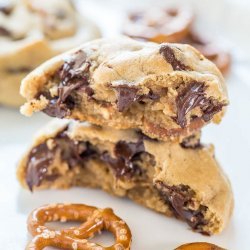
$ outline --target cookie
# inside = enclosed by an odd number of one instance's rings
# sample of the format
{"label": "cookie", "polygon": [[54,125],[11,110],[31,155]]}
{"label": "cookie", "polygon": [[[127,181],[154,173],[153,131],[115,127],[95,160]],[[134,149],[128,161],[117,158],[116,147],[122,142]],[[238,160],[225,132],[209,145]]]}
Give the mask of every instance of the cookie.
{"label": "cookie", "polygon": [[215,159],[213,146],[206,146],[200,143],[199,136],[193,136],[180,143],[176,142],[164,142],[151,139],[138,130],[115,130],[85,123],[70,122],[63,120],[55,120],[42,130],[29,150],[20,161],[17,171],[17,176],[22,186],[33,191],[40,189],[57,188],[66,188],[77,186],[100,188],[116,196],[127,197],[145,206],[168,216],[175,216],[187,222],[188,225],[196,231],[209,235],[221,232],[227,224],[231,215],[233,207],[233,198],[230,183]]}
{"label": "cookie", "polygon": [[219,123],[228,103],[227,93],[223,78],[217,68],[197,51],[189,45],[173,44],[161,44],[140,42],[127,38],[119,38],[115,39],[100,39],[85,44],[67,53],[54,58],[48,61],[29,74],[22,82],[21,93],[27,100],[26,104],[20,109],[22,113],[29,116],[34,112],[41,111],[52,117],[67,118],[90,122],[102,126],[108,126],[118,129],[138,128],[150,137],[164,140],[175,139],[179,137],[187,136],[198,130],[207,123],[211,121]]}
{"label": "cookie", "polygon": [[3,104],[17,107],[24,103],[24,99],[19,95],[20,84],[21,80],[31,71],[43,62],[56,55],[79,45],[83,42],[100,37],[99,29],[93,23],[86,19],[77,12],[72,4],[71,0],[45,0],[41,1],[33,0],[13,0],[11,1],[2,1],[0,4],[0,71],[1,78],[0,89],[0,104]]}

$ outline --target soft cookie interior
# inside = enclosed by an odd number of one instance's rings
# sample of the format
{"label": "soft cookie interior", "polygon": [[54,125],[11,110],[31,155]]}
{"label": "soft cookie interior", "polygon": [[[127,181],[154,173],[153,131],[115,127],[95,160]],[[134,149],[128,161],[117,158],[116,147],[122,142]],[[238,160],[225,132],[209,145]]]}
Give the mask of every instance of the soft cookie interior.
{"label": "soft cookie interior", "polygon": [[[231,214],[233,203],[232,193],[229,183],[212,155],[211,148],[203,146],[199,141],[199,137],[193,136],[180,143],[166,143],[150,139],[139,131],[131,130],[119,131],[87,124],[74,124],[70,123],[37,138],[36,142],[20,162],[18,169],[18,177],[23,186],[32,190],[51,188],[68,188],[72,186],[86,186],[99,188],[118,196],[126,196],[143,205],[168,216],[174,215],[186,221],[196,231],[207,234],[219,233],[225,226]],[[204,173],[199,170],[203,168]]]}
{"label": "soft cookie interior", "polygon": [[167,141],[171,138],[183,137],[191,134],[210,121],[219,122],[228,102],[223,80],[216,67],[190,46],[186,45],[169,44],[161,45],[150,43],[142,43],[124,38],[113,41],[107,40],[98,40],[87,44],[71,52],[50,61],[43,65],[23,80],[21,92],[29,100],[22,109],[23,114],[29,115],[33,112],[41,110],[50,116],[61,118],[71,118],[82,121],[87,121],[104,126],[111,126],[117,129],[139,128],[146,134],[152,138],[156,138]]}

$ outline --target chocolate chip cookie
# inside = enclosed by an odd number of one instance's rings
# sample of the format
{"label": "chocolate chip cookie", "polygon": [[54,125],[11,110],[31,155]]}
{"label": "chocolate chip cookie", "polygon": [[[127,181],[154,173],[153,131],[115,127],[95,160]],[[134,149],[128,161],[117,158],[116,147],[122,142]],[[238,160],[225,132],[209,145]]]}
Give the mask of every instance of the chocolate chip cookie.
{"label": "chocolate chip cookie", "polygon": [[42,111],[51,117],[68,118],[85,121],[104,126],[109,126],[119,129],[138,128],[150,137],[165,140],[189,135],[193,132],[199,130],[202,126],[211,121],[219,123],[228,102],[227,93],[223,78],[215,65],[206,59],[196,50],[189,45],[145,43],[126,38],[119,38],[115,39],[100,39],[85,44],[67,53],[54,58],[46,62],[31,73],[22,81],[21,94],[27,99],[27,103],[21,108],[21,112],[28,116],[37,111]]}
{"label": "chocolate chip cookie", "polygon": [[162,142],[148,137],[138,130],[117,130],[84,123],[69,122],[64,120],[55,120],[44,129],[36,139],[30,149],[20,162],[17,171],[18,178],[22,186],[31,190],[54,188],[68,188],[72,186],[84,186],[100,188],[112,194],[123,197],[128,197],[145,206],[168,216],[175,216],[185,221],[193,230],[206,234],[212,234],[221,232],[227,224],[233,210],[233,197],[229,181],[215,159],[213,146],[206,146],[201,143],[198,135],[194,135],[181,142]]}
{"label": "chocolate chip cookie", "polygon": [[1,77],[0,88],[0,104],[15,106],[19,106],[24,103],[24,99],[19,95],[20,84],[21,80],[31,71],[43,62],[52,57],[84,42],[92,39],[100,37],[98,28],[79,14],[75,9],[71,0],[14,0],[10,1],[0,1],[0,73]]}

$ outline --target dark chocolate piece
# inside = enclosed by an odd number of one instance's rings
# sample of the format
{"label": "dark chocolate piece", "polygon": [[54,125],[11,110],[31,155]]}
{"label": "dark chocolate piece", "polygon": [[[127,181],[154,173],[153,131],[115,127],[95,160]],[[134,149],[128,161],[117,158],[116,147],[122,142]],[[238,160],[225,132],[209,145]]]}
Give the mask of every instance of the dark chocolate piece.
{"label": "dark chocolate piece", "polygon": [[9,1],[4,1],[6,2],[0,3],[0,12],[1,12],[6,15],[10,15],[12,12],[14,8],[15,7],[11,4],[7,2]]}
{"label": "dark chocolate piece", "polygon": [[58,104],[58,103],[57,99],[53,99],[49,101],[49,103],[43,111],[46,114],[52,117],[56,117],[61,119],[66,117],[70,115],[70,112],[67,106],[68,105],[62,104]]}
{"label": "dark chocolate piece", "polygon": [[64,131],[56,136],[53,140],[54,146],[52,149],[49,149],[46,142],[41,144],[37,146],[32,149],[29,155],[26,174],[26,182],[31,192],[34,186],[39,186],[43,180],[53,180],[60,176],[56,174],[48,174],[48,167],[53,161],[57,150],[59,150],[61,159],[67,162],[70,169],[74,167],[79,164],[82,165],[84,161],[90,158],[96,154],[96,152],[91,146],[88,142],[76,142],[70,139]]}
{"label": "dark chocolate piece", "polygon": [[175,215],[186,221],[190,227],[199,232],[206,234],[209,232],[204,232],[203,227],[209,223],[204,217],[207,210],[207,206],[200,205],[198,209],[194,210],[190,208],[192,206],[195,193],[189,186],[180,184],[176,186],[170,186],[165,184],[161,181],[157,181],[155,185],[160,194],[163,199],[172,209]]}
{"label": "dark chocolate piece", "polygon": [[121,85],[117,87],[115,87],[118,97],[117,95],[117,107],[119,112],[123,112],[127,110],[131,105],[132,104],[138,101],[138,102],[142,102],[147,99],[153,100],[154,101],[159,99],[160,97],[159,95],[152,92],[152,90],[150,90],[148,94],[144,95],[139,95],[137,94],[139,90],[138,88],[127,85]]}
{"label": "dark chocolate piece", "polygon": [[206,103],[204,103],[204,104],[201,109],[202,109],[203,113],[202,119],[206,122],[210,121],[216,113],[220,112],[225,105],[225,104],[217,102],[218,101],[213,100],[210,98],[211,99],[207,99]]}
{"label": "dark chocolate piece", "polygon": [[201,118],[206,122],[207,122],[212,119],[213,115],[218,112],[222,110],[223,106],[225,106],[225,104],[224,104],[212,99],[212,97],[207,98],[206,95],[205,91],[207,87],[206,87],[204,83],[200,82],[193,81],[179,93],[176,99],[177,116],[176,120],[177,124],[181,126],[182,128],[186,127],[187,123],[186,117],[187,113],[197,107],[200,107],[203,112],[202,116]]}
{"label": "dark chocolate piece", "polygon": [[18,68],[7,68],[6,71],[11,74],[28,73],[32,71],[32,68],[28,67],[20,67]]}
{"label": "dark chocolate piece", "polygon": [[203,147],[203,146],[200,141],[200,138],[195,135],[191,135],[191,136],[184,138],[180,144],[181,146],[182,147],[186,149],[198,149]]}
{"label": "dark chocolate piece", "polygon": [[72,92],[83,87],[83,88],[89,85],[89,74],[90,62],[87,61],[87,56],[85,52],[81,50],[79,50],[72,56],[67,60],[65,60],[65,61],[59,72],[59,78],[61,82],[59,86],[59,96],[58,101],[59,103],[63,103]]}
{"label": "dark chocolate piece", "polygon": [[47,173],[49,165],[51,164],[54,158],[54,152],[49,150],[47,144],[43,143],[33,148],[30,153],[29,156],[26,174],[26,182],[30,190],[32,191],[34,185],[35,186],[39,186],[41,182],[45,177]]}
{"label": "dark chocolate piece", "polygon": [[123,112],[123,111],[127,110],[130,105],[138,100],[138,96],[137,95],[138,89],[134,87],[130,87],[126,85],[125,85],[114,88],[116,89],[118,95],[117,100],[117,107],[119,112]]}
{"label": "dark chocolate piece", "polygon": [[190,70],[190,68],[189,67],[185,65],[180,61],[176,58],[173,50],[170,46],[166,45],[162,45],[160,49],[160,54],[162,54],[165,59],[168,63],[172,65],[174,71],[175,70],[181,71]]}
{"label": "dark chocolate piece", "polygon": [[114,171],[117,178],[121,178],[123,177],[127,178],[131,178],[135,175],[141,175],[142,171],[139,166],[135,164],[134,160],[138,159],[141,153],[145,152],[145,150],[144,145],[142,140],[140,140],[136,143],[121,141],[118,142],[115,147],[114,152],[116,158],[112,158],[106,151],[101,157],[101,159],[109,164]]}
{"label": "dark chocolate piece", "polygon": [[12,35],[10,31],[5,28],[1,26],[0,27],[0,36],[8,37],[12,37]]}
{"label": "dark chocolate piece", "polygon": [[84,92],[90,97],[94,94],[93,89],[89,86],[89,73],[90,63],[87,59],[86,53],[81,50],[77,51],[77,52],[64,62],[58,73],[58,77],[60,81],[58,89],[58,97],[52,98],[49,93],[41,93],[38,95],[43,95],[50,100],[49,104],[43,111],[50,116],[54,117],[63,118],[70,115],[70,111],[75,105],[75,98],[72,97],[73,94],[79,92],[79,93]]}

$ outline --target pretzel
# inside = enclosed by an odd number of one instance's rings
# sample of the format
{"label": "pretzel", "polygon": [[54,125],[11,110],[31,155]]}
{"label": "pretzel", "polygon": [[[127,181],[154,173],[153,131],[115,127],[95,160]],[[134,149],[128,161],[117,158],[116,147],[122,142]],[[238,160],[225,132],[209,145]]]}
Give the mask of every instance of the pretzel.
{"label": "pretzel", "polygon": [[183,39],[188,33],[193,20],[193,13],[189,9],[179,8],[174,8],[162,9],[158,8],[154,9],[150,8],[150,9],[143,11],[131,13],[128,16],[123,33],[128,36],[158,43],[167,42],[177,42]]}
{"label": "pretzel", "polygon": [[[29,250],[41,250],[48,246],[55,247],[62,249],[85,250],[129,250],[131,243],[131,233],[129,228],[126,223],[113,213],[113,210],[109,208],[102,209],[82,204],[56,204],[54,205],[47,205],[34,210],[28,217],[28,230],[34,237],[32,241],[28,245],[26,249]],[[98,244],[94,243],[88,241],[88,238],[93,237],[97,232],[101,232],[103,230],[109,230],[115,237],[115,244],[108,247],[104,247]],[[77,221],[84,222],[78,227],[72,227],[68,229],[56,230],[51,229],[45,226],[46,222],[61,221],[61,222],[72,221]]]}
{"label": "pretzel", "polygon": [[197,49],[207,58],[216,64],[216,65],[224,75],[225,74],[227,73],[230,67],[231,63],[231,57],[229,53],[221,48],[220,49],[217,45],[212,42],[206,39],[199,34],[196,33],[192,31],[190,31],[186,38],[182,41],[180,42],[189,44],[193,46]]}
{"label": "pretzel", "polygon": [[176,250],[226,250],[224,249],[219,247],[213,244],[204,242],[196,242],[198,243],[193,243],[185,244],[175,249]]}

